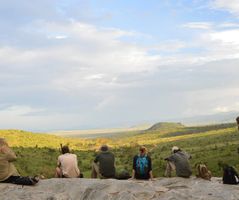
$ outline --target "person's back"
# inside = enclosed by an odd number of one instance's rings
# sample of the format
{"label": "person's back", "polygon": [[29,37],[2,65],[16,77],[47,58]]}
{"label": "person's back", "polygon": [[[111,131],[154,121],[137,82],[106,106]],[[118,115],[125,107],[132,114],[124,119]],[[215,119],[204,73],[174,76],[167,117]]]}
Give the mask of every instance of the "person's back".
{"label": "person's back", "polygon": [[176,146],[175,145],[172,149],[172,155],[164,159],[168,162],[167,163],[165,172],[165,176],[170,177],[171,177],[172,172],[176,170],[176,175],[180,177],[184,177],[187,178],[191,176],[192,172],[189,160],[192,157],[185,152],[181,151],[181,149]]}
{"label": "person's back", "polygon": [[102,151],[96,156],[96,157],[93,163],[92,168],[92,173],[91,177],[93,178],[97,178],[97,176],[101,177],[102,178],[115,178],[115,159],[114,154],[109,151],[107,145],[103,145],[100,150]]}
{"label": "person's back", "polygon": [[3,183],[10,183],[22,185],[34,185],[39,181],[39,177],[35,176],[36,177],[24,177],[19,174],[13,163],[17,158],[15,154],[11,148],[8,145],[4,138],[0,138],[0,182]]}
{"label": "person's back", "polygon": [[17,157],[16,156],[13,151],[10,150],[12,149],[7,149],[9,150],[5,153],[0,152],[0,181],[4,181],[5,180],[11,176],[16,175],[14,176],[18,176],[19,174],[16,169],[12,161],[16,160]]}
{"label": "person's back", "polygon": [[74,154],[70,153],[66,153],[62,155],[61,154],[58,158],[58,162],[60,163],[60,169],[61,167],[63,177],[72,178],[74,178],[79,177],[80,173],[80,171],[78,167],[77,158],[78,157]]}
{"label": "person's back", "polygon": [[132,179],[140,179],[144,180],[153,179],[152,169],[152,165],[150,156],[147,155],[147,148],[143,146],[142,145],[139,149],[139,154],[135,156],[134,156],[133,160],[133,164]]}
{"label": "person's back", "polygon": [[149,156],[145,155],[144,156],[136,155],[133,160],[133,168],[135,171],[135,178],[138,179],[149,179],[150,177],[150,173],[148,173],[152,170],[151,163],[151,158]]}
{"label": "person's back", "polygon": [[237,124],[238,128],[239,131],[239,115],[236,119]]}
{"label": "person's back", "polygon": [[190,177],[192,173],[192,172],[189,162],[189,155],[184,152],[180,151],[179,151],[175,153],[168,158],[169,161],[173,162],[176,168],[176,172],[177,176],[184,177]]}
{"label": "person's back", "polygon": [[115,168],[114,164],[115,162],[115,158],[114,156],[111,152],[107,151],[103,152],[105,151],[102,152],[96,157],[95,161],[98,162],[99,162],[99,170],[102,176],[108,178],[113,178],[115,175]]}
{"label": "person's back", "polygon": [[68,146],[63,146],[61,149],[62,153],[63,154],[58,157],[56,172],[55,177],[62,178],[75,178],[80,177],[80,171],[78,167],[77,155],[70,153],[70,150]]}

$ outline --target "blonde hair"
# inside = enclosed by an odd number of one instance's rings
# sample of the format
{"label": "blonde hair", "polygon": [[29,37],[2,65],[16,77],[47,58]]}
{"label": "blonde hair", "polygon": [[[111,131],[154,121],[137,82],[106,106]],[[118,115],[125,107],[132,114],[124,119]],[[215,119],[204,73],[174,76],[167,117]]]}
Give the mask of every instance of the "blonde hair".
{"label": "blonde hair", "polygon": [[140,146],[139,151],[143,153],[147,153],[147,148],[144,146]]}
{"label": "blonde hair", "polygon": [[0,138],[0,147],[7,145],[8,145],[5,139],[4,138]]}

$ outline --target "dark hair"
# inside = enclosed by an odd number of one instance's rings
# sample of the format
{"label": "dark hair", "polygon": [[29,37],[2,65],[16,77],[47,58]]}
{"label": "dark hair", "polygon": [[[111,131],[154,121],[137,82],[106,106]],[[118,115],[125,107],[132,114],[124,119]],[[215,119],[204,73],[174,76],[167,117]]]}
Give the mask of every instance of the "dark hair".
{"label": "dark hair", "polygon": [[173,153],[181,152],[182,150],[179,148],[178,150],[174,150]]}
{"label": "dark hair", "polygon": [[236,120],[239,125],[239,115],[236,119]]}
{"label": "dark hair", "polygon": [[66,145],[61,148],[62,154],[69,153],[70,153],[69,147]]}
{"label": "dark hair", "polygon": [[102,151],[108,151],[108,146],[106,145],[102,145],[100,149]]}

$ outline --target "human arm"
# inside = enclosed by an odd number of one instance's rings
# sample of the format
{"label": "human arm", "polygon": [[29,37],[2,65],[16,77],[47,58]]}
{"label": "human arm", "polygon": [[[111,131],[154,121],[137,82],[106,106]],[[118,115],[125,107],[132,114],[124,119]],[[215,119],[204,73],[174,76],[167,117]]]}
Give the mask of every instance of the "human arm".
{"label": "human arm", "polygon": [[135,170],[133,168],[132,173],[132,175],[131,179],[135,179]]}
{"label": "human arm", "polygon": [[7,146],[9,145],[3,145],[0,149],[0,153],[4,154],[5,155],[5,159],[10,162],[15,161],[17,158],[15,154],[12,149]]}
{"label": "human arm", "polygon": [[60,167],[61,165],[61,157],[59,155],[57,162],[57,167]]}
{"label": "human arm", "polygon": [[134,157],[133,162],[133,166],[132,175],[131,179],[135,179],[136,165],[136,159],[138,158]]}
{"label": "human arm", "polygon": [[163,160],[168,161],[169,161],[173,162],[174,160],[174,154],[171,154],[171,155],[167,157]]}
{"label": "human arm", "polygon": [[97,155],[94,160],[94,164],[95,163],[99,162],[99,155]]}
{"label": "human arm", "polygon": [[74,154],[75,160],[75,167],[79,177],[80,177],[80,169],[78,165],[78,159],[76,154]]}
{"label": "human arm", "polygon": [[182,152],[186,155],[187,159],[192,159],[192,156],[186,152]]}
{"label": "human arm", "polygon": [[150,180],[154,180],[152,170],[149,172],[150,178]]}
{"label": "human arm", "polygon": [[148,167],[150,180],[153,180],[152,165],[152,162],[150,157],[148,155]]}

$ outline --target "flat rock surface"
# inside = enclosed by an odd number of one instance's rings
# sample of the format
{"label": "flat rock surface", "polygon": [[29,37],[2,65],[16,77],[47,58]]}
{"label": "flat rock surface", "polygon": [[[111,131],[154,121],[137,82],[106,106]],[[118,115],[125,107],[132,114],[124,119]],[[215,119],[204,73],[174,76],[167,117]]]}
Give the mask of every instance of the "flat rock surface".
{"label": "flat rock surface", "polygon": [[187,179],[175,177],[176,178],[160,178],[153,181],[116,180],[110,179],[105,180],[93,179],[52,179],[42,180],[35,186],[23,186],[0,183],[0,200],[13,200],[17,199],[26,200],[101,200],[137,200],[141,199],[148,200],[193,200],[239,200],[239,185],[223,185],[220,178],[214,178],[210,181],[194,178]]}

